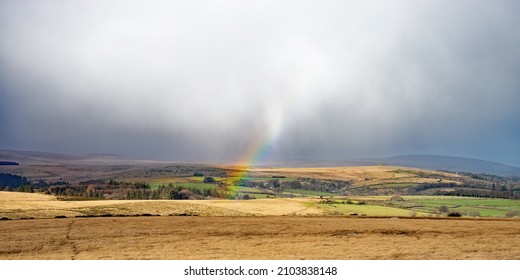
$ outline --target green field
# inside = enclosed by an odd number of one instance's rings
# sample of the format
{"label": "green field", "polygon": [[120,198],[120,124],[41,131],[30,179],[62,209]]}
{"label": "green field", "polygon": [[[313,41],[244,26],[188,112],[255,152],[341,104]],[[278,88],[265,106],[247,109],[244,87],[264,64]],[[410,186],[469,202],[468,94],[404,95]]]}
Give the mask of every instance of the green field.
{"label": "green field", "polygon": [[[520,213],[520,201],[515,200],[497,199],[464,198],[460,198],[437,196],[405,196],[402,201],[391,201],[389,196],[381,197],[373,196],[361,197],[357,197],[350,199],[328,196],[330,197],[321,201],[318,205],[318,207],[327,211],[334,215],[349,215],[354,214],[370,216],[432,216],[441,217],[445,216],[449,213],[455,212],[459,213],[463,216],[482,217],[499,217],[504,218],[508,212],[513,211]],[[439,211],[443,205],[445,211]]]}
{"label": "green field", "polygon": [[285,189],[283,193],[284,194],[292,195],[307,196],[315,196],[332,197],[340,195],[326,192],[322,192],[309,190],[299,189]]}
{"label": "green field", "polygon": [[[301,189],[285,188],[282,193],[281,197],[319,197],[333,201],[332,203],[320,204],[319,207],[338,215],[347,215],[354,214],[372,216],[446,216],[450,213],[458,213],[463,216],[482,217],[497,217],[516,216],[511,211],[520,211],[520,201],[516,200],[460,197],[438,196],[403,196],[401,200],[392,200],[390,196],[366,196],[350,197],[351,201],[347,204],[347,198],[343,197],[338,194]],[[255,199],[273,198],[277,196],[273,189],[254,188],[235,185],[240,178],[236,177],[212,177],[218,182],[224,183],[228,192],[234,196],[248,196]],[[192,177],[170,178],[159,182],[155,182],[150,185],[152,189],[156,189],[160,186],[171,184],[182,187],[200,189],[217,189],[220,185],[203,183],[204,177],[190,176]],[[272,180],[289,181],[295,178],[249,177],[244,180],[255,182],[266,182]],[[388,184],[374,185],[371,187],[403,187],[410,186],[410,183],[390,183]],[[358,204],[359,200],[366,204]]]}
{"label": "green field", "polygon": [[[409,211],[418,215],[423,215],[445,216],[449,213],[454,212],[460,213],[463,216],[486,217],[505,217],[508,212],[517,210],[520,214],[520,201],[516,200],[480,198],[462,197],[430,196],[403,196],[401,201],[391,200],[391,196],[371,196],[363,197],[359,196],[357,197],[352,197],[350,203],[347,208],[350,209],[360,201],[366,202],[366,205],[359,205],[364,207],[368,205],[372,207],[379,206],[381,211],[388,211],[388,213],[393,213],[394,209]],[[345,208],[344,204],[347,200],[346,198],[340,199],[335,198],[330,204],[343,207],[341,209]],[[444,211],[440,210],[444,207]]]}
{"label": "green field", "polygon": [[246,177],[242,179],[244,179],[257,182],[260,181],[264,182],[267,181],[273,180],[284,181],[293,181],[297,179],[295,178],[288,177],[282,178],[264,177]]}
{"label": "green field", "polygon": [[[223,177],[211,176],[218,182],[223,183],[227,186],[227,190],[233,194],[242,194],[246,193],[255,198],[262,198],[271,197],[275,194],[273,191],[266,189],[262,189],[240,186],[236,185],[239,180],[245,180],[258,183],[259,182],[267,182],[271,180],[288,181],[292,181],[296,178],[283,178],[261,177],[247,177],[243,178],[237,177]],[[167,186],[171,184],[178,186],[190,188],[203,189],[218,188],[218,185],[214,183],[203,183],[204,177],[202,176],[188,176],[190,177],[170,178],[155,182],[150,183],[150,189],[156,189],[160,186]],[[330,196],[335,194],[303,190],[289,189],[284,191],[284,194],[290,195],[309,196]]]}
{"label": "green field", "polygon": [[208,184],[200,182],[162,182],[160,183],[156,183],[150,184],[150,188],[153,190],[154,189],[158,189],[160,185],[161,186],[167,186],[171,183],[175,186],[179,186],[188,188],[201,189],[199,190],[206,189],[210,189],[219,187],[215,184]]}
{"label": "green field", "polygon": [[381,188],[385,188],[389,187],[400,188],[400,187],[405,188],[410,187],[417,186],[417,183],[411,182],[401,182],[397,183],[393,182],[389,182],[390,183],[366,184],[368,185],[357,186],[360,187],[364,187]]}
{"label": "green field", "polygon": [[[203,181],[205,177],[203,176],[193,176],[188,178],[190,179],[190,180],[198,182],[203,182]],[[226,181],[230,178],[224,177],[210,176],[213,178],[218,182],[222,181]]]}
{"label": "green field", "polygon": [[477,198],[470,198],[454,197],[450,198],[442,197],[427,197],[425,198],[409,196],[404,198],[406,200],[402,203],[413,203],[412,209],[415,209],[425,211],[432,213],[436,212],[442,206],[446,206],[451,211],[457,211],[464,215],[468,215],[471,211],[476,212],[482,217],[504,217],[507,212],[512,211],[520,211],[520,201],[515,200],[499,199]]}

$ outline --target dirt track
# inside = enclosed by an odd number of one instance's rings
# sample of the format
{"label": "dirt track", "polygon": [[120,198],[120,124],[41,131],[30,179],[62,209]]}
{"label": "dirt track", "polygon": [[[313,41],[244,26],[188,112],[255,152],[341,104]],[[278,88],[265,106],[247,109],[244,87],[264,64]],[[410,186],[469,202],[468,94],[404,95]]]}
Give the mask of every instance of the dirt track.
{"label": "dirt track", "polygon": [[374,219],[322,217],[127,217],[123,218],[85,218],[0,221],[0,259],[520,259],[520,221],[397,219],[386,218]]}

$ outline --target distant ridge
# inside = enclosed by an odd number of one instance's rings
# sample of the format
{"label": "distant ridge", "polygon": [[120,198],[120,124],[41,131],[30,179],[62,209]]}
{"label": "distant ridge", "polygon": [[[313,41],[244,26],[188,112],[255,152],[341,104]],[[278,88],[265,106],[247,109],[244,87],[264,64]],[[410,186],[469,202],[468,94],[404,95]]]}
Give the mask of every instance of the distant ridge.
{"label": "distant ridge", "polygon": [[[257,167],[327,167],[348,166],[379,165],[383,164],[388,165],[456,172],[484,173],[502,176],[520,176],[520,168],[495,162],[469,158],[451,156],[435,155],[402,155],[398,156],[379,158],[370,158],[351,160],[333,160],[303,159],[266,163]],[[34,151],[22,151],[0,150],[0,161],[5,161],[31,165],[36,164],[50,165],[69,164],[130,164],[141,163],[151,164],[168,163],[163,161],[132,159],[123,156],[112,154],[71,155]],[[199,165],[205,162],[198,162]]]}
{"label": "distant ridge", "polygon": [[401,155],[403,156],[398,156],[383,158],[364,159],[356,161],[357,163],[376,164],[383,164],[410,167],[458,172],[484,173],[505,176],[520,176],[520,168],[499,163],[483,160],[468,158],[451,156],[433,155]]}
{"label": "distant ridge", "polygon": [[85,164],[92,163],[90,164],[119,163],[126,163],[132,160],[118,155],[110,154],[101,154],[75,155],[55,153],[50,152],[30,151],[0,150],[0,161],[14,161],[20,164],[37,165],[43,165],[76,164]]}
{"label": "distant ridge", "polygon": [[86,157],[81,156],[61,154],[56,153],[33,151],[26,151],[4,150],[0,150],[0,160],[10,160],[18,162],[21,164],[57,164],[66,161],[80,160]]}
{"label": "distant ridge", "polygon": [[18,163],[21,165],[68,165],[66,164],[76,165],[131,165],[175,163],[179,162],[130,158],[122,155],[103,153],[94,153],[79,155],[63,154],[59,153],[35,151],[0,150],[0,161],[13,161]]}
{"label": "distant ridge", "polygon": [[105,157],[124,157],[122,156],[117,154],[105,153],[91,153],[86,156],[90,156]]}

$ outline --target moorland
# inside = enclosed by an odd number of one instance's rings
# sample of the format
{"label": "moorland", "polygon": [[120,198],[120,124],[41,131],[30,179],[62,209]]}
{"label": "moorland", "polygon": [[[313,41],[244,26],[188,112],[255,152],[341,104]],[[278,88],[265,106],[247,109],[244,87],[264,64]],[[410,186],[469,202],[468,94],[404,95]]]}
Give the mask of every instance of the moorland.
{"label": "moorland", "polygon": [[518,178],[480,173],[455,172],[386,165],[323,167],[246,167],[230,165],[187,164],[132,160],[106,155],[78,157],[38,153],[11,153],[1,159],[11,163],[0,167],[2,189],[0,196],[1,259],[515,259],[519,257],[520,209],[520,186]]}

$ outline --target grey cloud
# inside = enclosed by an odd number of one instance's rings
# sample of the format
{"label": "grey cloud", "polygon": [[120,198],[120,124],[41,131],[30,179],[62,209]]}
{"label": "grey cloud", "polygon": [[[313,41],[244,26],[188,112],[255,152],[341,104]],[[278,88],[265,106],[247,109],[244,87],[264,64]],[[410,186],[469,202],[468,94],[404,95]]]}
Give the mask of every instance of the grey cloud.
{"label": "grey cloud", "polygon": [[324,1],[218,1],[175,2],[165,1],[63,1],[57,6],[37,1],[2,1],[0,8],[0,148],[58,151],[77,153],[104,152],[170,160],[199,160],[226,161],[241,158],[258,139],[273,138],[271,160],[287,160],[293,158],[314,158],[333,159],[413,153],[437,153],[481,158],[519,165],[519,84],[518,80],[520,35],[516,14],[519,4],[514,1],[454,1],[450,2],[412,1],[367,3],[363,1]]}

